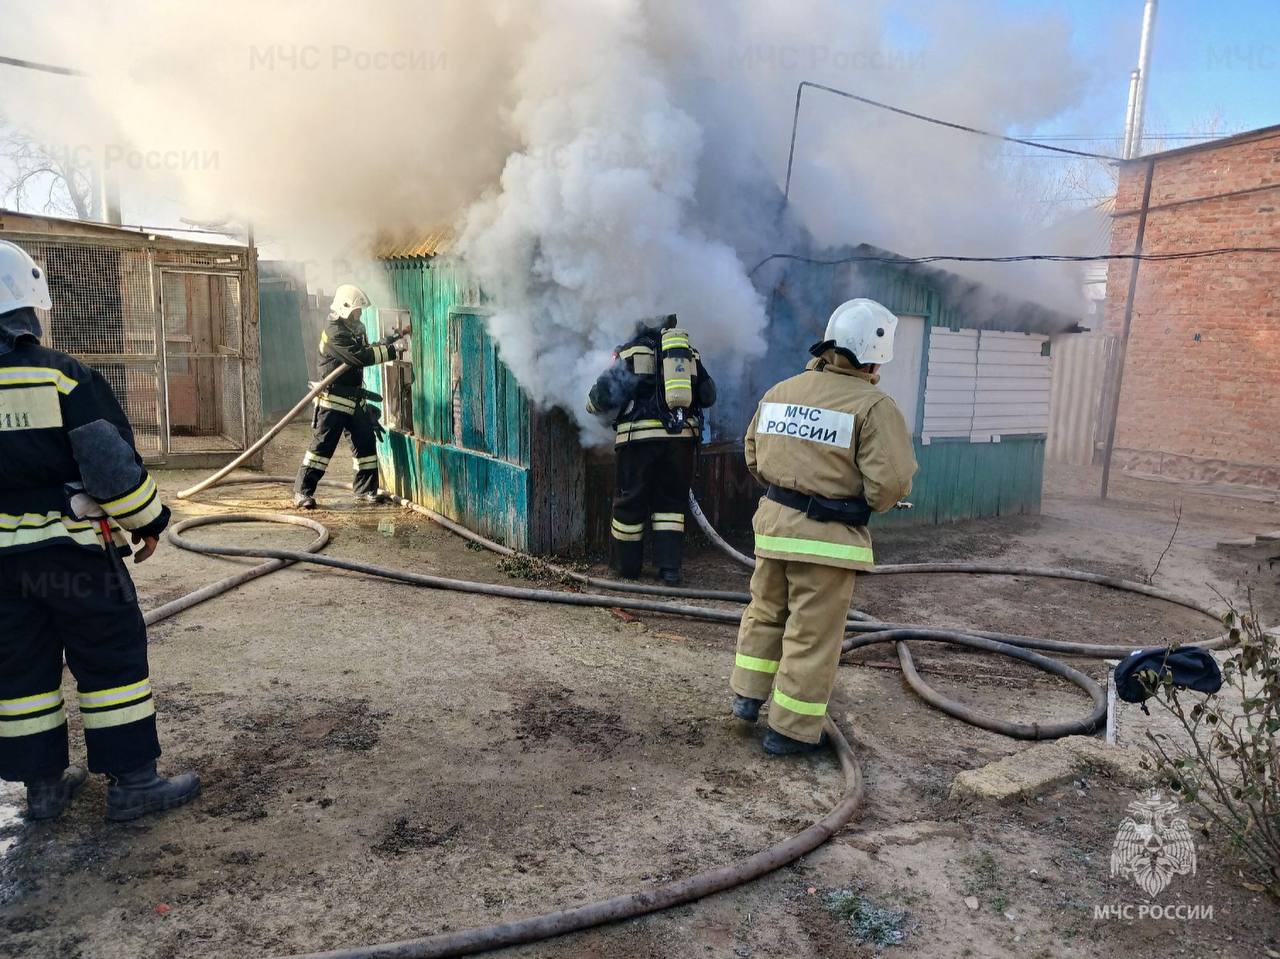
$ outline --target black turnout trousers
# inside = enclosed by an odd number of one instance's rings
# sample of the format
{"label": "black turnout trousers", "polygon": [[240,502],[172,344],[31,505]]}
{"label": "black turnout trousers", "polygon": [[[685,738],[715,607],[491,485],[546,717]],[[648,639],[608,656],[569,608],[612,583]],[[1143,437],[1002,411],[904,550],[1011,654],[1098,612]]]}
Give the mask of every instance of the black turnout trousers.
{"label": "black turnout trousers", "polygon": [[59,775],[69,762],[67,722],[62,690],[63,658],[76,679],[90,772],[113,774],[129,772],[155,760],[160,754],[148,665],[146,629],[138,602],[121,585],[105,551],[62,543],[19,553],[0,553],[0,779],[26,781]]}
{"label": "black turnout trousers", "polygon": [[308,496],[314,496],[319,482],[324,474],[344,432],[348,434],[353,452],[353,468],[355,472],[353,489],[356,494],[376,493],[378,488],[378,468],[376,450],[376,437],[371,416],[363,404],[356,404],[352,413],[319,406],[315,411],[313,440],[304,458],[295,485],[295,492]]}
{"label": "black turnout trousers", "polygon": [[658,569],[680,570],[686,508],[694,467],[696,441],[692,437],[676,436],[629,442],[616,447],[616,478],[611,529],[614,567],[623,577],[634,578],[640,575],[643,563],[644,534],[647,526],[650,537],[652,558]]}

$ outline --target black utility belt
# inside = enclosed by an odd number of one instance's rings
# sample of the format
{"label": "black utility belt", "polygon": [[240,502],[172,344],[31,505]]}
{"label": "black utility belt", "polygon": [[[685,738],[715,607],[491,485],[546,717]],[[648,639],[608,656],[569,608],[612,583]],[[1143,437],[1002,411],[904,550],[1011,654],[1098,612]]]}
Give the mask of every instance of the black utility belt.
{"label": "black utility belt", "polygon": [[770,484],[766,493],[767,498],[782,505],[804,513],[806,517],[821,522],[837,522],[851,526],[866,526],[872,514],[872,510],[863,498],[835,499],[804,494],[797,491]]}

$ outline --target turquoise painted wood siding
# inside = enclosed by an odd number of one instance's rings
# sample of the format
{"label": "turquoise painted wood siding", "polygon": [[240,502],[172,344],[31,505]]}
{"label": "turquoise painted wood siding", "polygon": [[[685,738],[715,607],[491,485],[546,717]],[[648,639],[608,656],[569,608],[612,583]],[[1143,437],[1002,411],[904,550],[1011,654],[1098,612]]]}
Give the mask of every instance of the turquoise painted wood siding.
{"label": "turquoise painted wood siding", "polygon": [[262,287],[259,294],[262,411],[268,416],[287,411],[304,396],[308,389],[307,348],[315,350],[315,344],[304,344],[302,334],[303,293],[290,289],[271,289]]}
{"label": "turquoise painted wood siding", "polygon": [[919,467],[910,497],[915,509],[876,515],[872,521],[872,527],[933,525],[985,517],[1036,514],[1040,512],[1045,438],[1040,436],[1015,436],[996,443],[971,443],[965,440],[937,440],[926,446],[915,440],[915,453]]}
{"label": "turquoise painted wood siding", "polygon": [[[530,406],[486,330],[477,291],[462,270],[452,264],[420,259],[385,262],[396,307],[409,310],[412,324],[411,347],[414,370],[413,399],[413,437],[390,431],[380,447],[384,474],[397,492],[516,549],[528,549],[531,484]],[[382,393],[381,371],[366,370],[366,388]]]}

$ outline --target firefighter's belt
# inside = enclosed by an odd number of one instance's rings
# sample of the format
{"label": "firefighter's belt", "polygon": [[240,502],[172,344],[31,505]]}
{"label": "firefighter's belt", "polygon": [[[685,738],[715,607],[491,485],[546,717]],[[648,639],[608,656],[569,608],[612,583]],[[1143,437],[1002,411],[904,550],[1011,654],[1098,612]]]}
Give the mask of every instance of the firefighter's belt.
{"label": "firefighter's belt", "polygon": [[769,485],[766,497],[782,505],[801,512],[811,519],[821,522],[837,522],[852,526],[866,526],[872,514],[872,510],[863,498],[835,499],[818,496],[812,496],[772,484]]}

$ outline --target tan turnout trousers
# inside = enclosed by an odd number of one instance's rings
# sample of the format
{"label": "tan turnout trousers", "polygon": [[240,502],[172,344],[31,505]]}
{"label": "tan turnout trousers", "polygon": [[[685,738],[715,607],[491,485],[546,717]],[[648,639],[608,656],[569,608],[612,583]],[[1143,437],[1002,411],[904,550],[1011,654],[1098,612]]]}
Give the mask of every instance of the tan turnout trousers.
{"label": "tan turnout trousers", "polygon": [[819,742],[835,678],[856,576],[855,570],[822,564],[759,557],[751,582],[752,598],[741,622],[731,688],[736,694],[762,700],[774,696],[768,714],[769,726],[790,738],[806,742]]}

